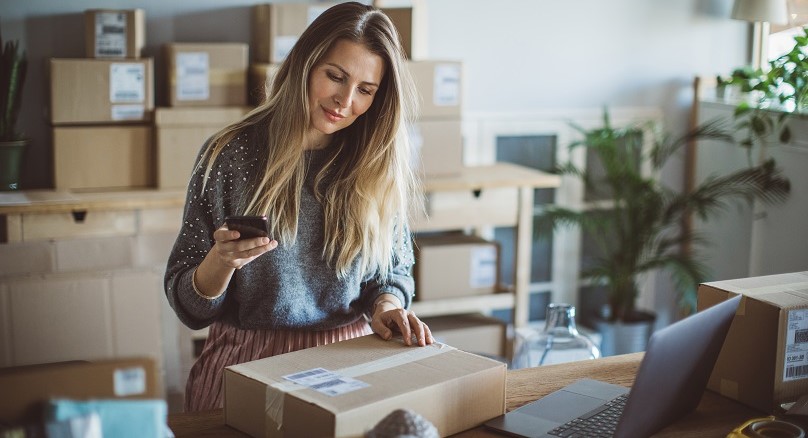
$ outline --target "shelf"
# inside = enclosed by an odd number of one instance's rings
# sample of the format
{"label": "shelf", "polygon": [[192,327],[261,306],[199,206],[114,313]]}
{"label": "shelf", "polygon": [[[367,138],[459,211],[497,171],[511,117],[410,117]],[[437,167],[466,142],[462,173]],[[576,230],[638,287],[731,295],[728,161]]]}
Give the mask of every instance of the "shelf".
{"label": "shelf", "polygon": [[421,302],[417,301],[412,303],[412,310],[417,314],[419,318],[444,315],[485,312],[498,309],[506,309],[513,308],[515,303],[515,298],[513,293],[496,293],[496,294],[473,296],[440,300],[433,300]]}

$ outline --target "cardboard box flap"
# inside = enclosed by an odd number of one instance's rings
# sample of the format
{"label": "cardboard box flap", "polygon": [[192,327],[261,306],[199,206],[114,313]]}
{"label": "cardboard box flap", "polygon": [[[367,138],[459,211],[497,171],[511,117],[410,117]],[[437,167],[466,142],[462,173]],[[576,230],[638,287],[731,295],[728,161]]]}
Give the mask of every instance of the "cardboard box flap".
{"label": "cardboard box flap", "polygon": [[786,308],[797,306],[805,306],[805,302],[808,297],[808,272],[793,273],[772,275],[704,283],[705,286],[737,294],[742,294],[751,298]]}

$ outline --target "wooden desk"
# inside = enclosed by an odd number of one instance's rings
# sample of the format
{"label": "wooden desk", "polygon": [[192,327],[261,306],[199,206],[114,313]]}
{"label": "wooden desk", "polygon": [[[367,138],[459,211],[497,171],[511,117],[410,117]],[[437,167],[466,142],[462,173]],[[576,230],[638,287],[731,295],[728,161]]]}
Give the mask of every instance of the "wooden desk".
{"label": "wooden desk", "polygon": [[[642,357],[642,352],[588,361],[578,362],[573,365],[569,364],[556,365],[509,371],[507,376],[506,409],[510,411],[584,377],[592,378],[620,385],[628,386],[632,384]],[[732,429],[746,420],[764,414],[707,390],[697,410],[659,433],[654,437],[689,438],[725,437]],[[222,410],[198,413],[169,415],[168,424],[178,438],[187,437],[244,437],[248,436],[225,425]],[[502,436],[486,430],[483,426],[454,435],[459,438],[488,437]]]}

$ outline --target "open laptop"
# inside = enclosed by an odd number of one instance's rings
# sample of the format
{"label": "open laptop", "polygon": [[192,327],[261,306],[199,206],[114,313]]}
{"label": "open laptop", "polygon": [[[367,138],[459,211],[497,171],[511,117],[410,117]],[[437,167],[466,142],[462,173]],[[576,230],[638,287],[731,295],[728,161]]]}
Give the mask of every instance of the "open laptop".
{"label": "open laptop", "polygon": [[681,320],[654,333],[651,337],[631,390],[625,387],[590,379],[582,379],[546,396],[485,423],[487,428],[512,436],[529,437],[577,436],[575,428],[583,428],[588,421],[597,420],[611,421],[611,425],[597,430],[593,434],[580,436],[628,437],[632,438],[649,436],[694,410],[698,405],[741,299],[739,295]]}

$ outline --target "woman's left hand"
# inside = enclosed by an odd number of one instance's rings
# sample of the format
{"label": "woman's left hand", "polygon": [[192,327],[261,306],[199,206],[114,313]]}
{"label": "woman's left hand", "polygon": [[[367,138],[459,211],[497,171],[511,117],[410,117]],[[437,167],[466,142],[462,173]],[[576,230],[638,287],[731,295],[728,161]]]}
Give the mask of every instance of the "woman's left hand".
{"label": "woman's left hand", "polygon": [[395,332],[401,333],[405,344],[412,345],[412,335],[415,334],[418,346],[423,346],[434,343],[434,339],[428,326],[417,317],[414,312],[399,307],[391,308],[385,308],[383,304],[376,307],[370,323],[372,330],[385,340],[390,340]]}

